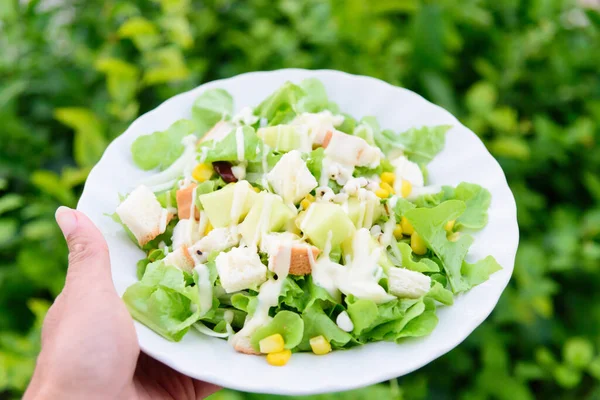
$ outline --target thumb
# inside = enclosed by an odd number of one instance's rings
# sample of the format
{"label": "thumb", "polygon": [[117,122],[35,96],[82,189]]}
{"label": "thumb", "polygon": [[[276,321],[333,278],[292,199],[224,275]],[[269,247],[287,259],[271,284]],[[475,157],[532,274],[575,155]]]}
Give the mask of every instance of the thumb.
{"label": "thumb", "polygon": [[69,263],[65,286],[65,290],[114,290],[111,275],[108,247],[103,236],[90,219],[82,213],[61,205],[56,211],[55,218],[67,242],[69,253]]}

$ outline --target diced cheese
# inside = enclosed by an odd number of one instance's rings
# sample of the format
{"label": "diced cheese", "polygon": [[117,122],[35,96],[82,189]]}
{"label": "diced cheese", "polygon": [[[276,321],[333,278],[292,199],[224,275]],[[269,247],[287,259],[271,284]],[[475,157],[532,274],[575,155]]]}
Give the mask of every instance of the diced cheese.
{"label": "diced cheese", "polygon": [[394,189],[397,193],[401,193],[402,185],[402,180],[407,180],[414,186],[422,187],[424,184],[424,178],[421,170],[417,164],[409,160],[405,156],[401,156],[392,161],[392,164],[395,168],[395,173],[396,177],[394,185]]}
{"label": "diced cheese", "polygon": [[423,296],[429,291],[431,283],[431,278],[419,272],[413,271],[403,268],[392,267],[387,271],[388,279],[388,284],[389,292],[400,298],[418,298]]}
{"label": "diced cheese", "polygon": [[274,191],[282,197],[285,203],[289,204],[291,203],[296,204],[306,196],[313,189],[318,185],[317,181],[308,169],[301,157],[301,152],[294,150],[283,155],[271,171],[267,175],[267,179]]}
{"label": "diced cheese", "polygon": [[309,130],[309,134],[314,144],[321,145],[323,142],[328,131],[332,130],[337,126],[341,125],[344,121],[344,117],[341,115],[333,115],[330,111],[326,110],[318,113],[303,113],[294,118],[289,124],[307,126]]}
{"label": "diced cheese", "polygon": [[216,266],[222,286],[227,293],[230,293],[250,288],[255,288],[267,280],[266,276],[267,268],[261,261],[259,256],[254,249],[246,247],[235,247],[228,252],[219,254],[215,260]]}
{"label": "diced cheese", "polygon": [[190,219],[180,219],[174,227],[172,239],[173,248],[178,248],[182,246],[189,247],[201,238],[202,231],[200,225],[196,220]]}
{"label": "diced cheese", "polygon": [[194,267],[194,259],[193,259],[185,246],[181,246],[174,251],[168,254],[162,261],[167,265],[173,266],[188,272],[192,271]]}
{"label": "diced cheese", "polygon": [[140,185],[128,195],[126,199],[116,208],[116,212],[122,222],[133,234],[136,238],[141,247],[165,231],[168,221],[172,218],[172,214],[162,207],[158,201],[154,193],[146,186]]}
{"label": "diced cheese", "polygon": [[236,230],[229,228],[217,228],[210,231],[208,235],[198,241],[193,246],[189,247],[189,251],[197,262],[205,262],[210,252],[221,251],[237,245],[240,240],[240,235]]}
{"label": "diced cheese", "polygon": [[346,134],[340,131],[334,130],[325,148],[325,155],[330,158],[342,164],[353,166],[370,166],[375,167],[380,164],[381,152],[377,147],[371,146],[363,139],[359,137]]}

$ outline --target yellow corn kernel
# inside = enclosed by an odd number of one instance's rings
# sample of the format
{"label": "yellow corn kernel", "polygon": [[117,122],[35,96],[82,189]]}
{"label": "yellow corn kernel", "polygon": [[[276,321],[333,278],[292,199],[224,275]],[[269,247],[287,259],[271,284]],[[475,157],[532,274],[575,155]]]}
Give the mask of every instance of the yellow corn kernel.
{"label": "yellow corn kernel", "polygon": [[307,210],[310,206],[312,203],[309,199],[305,198],[300,203],[301,206],[303,210]]}
{"label": "yellow corn kernel", "polygon": [[424,241],[417,232],[413,232],[411,236],[411,247],[413,252],[418,255],[423,255],[427,252],[427,248],[425,243]]}
{"label": "yellow corn kernel", "polygon": [[381,182],[380,183],[380,188],[385,190],[389,192],[390,194],[394,194],[394,190],[392,186],[389,186],[391,185],[383,181]]}
{"label": "yellow corn kernel", "polygon": [[403,234],[410,236],[414,231],[414,229],[410,223],[406,218],[407,217],[402,217],[400,223]]}
{"label": "yellow corn kernel", "polygon": [[315,200],[315,197],[311,194],[310,193],[306,195],[305,198],[306,199],[307,199],[312,202],[316,201]]}
{"label": "yellow corn kernel", "polygon": [[454,232],[448,235],[447,234],[447,238],[450,242],[454,242],[458,241],[460,237],[460,233],[458,232]]}
{"label": "yellow corn kernel", "polygon": [[402,228],[400,224],[396,224],[395,228],[394,229],[393,234],[396,239],[398,239],[402,238],[403,233]]}
{"label": "yellow corn kernel", "polygon": [[204,235],[208,235],[209,232],[213,230],[213,227],[209,220],[208,222],[205,229]]}
{"label": "yellow corn kernel", "polygon": [[291,357],[291,351],[287,349],[279,352],[267,354],[266,358],[268,363],[273,366],[285,366]]}
{"label": "yellow corn kernel", "polygon": [[403,198],[406,198],[411,194],[412,190],[412,186],[411,182],[408,181],[403,179],[402,181],[401,188],[401,194]]}
{"label": "yellow corn kernel", "polygon": [[201,183],[202,182],[209,180],[213,174],[214,171],[211,164],[201,163],[194,168],[194,169],[192,173],[192,177],[197,181]]}
{"label": "yellow corn kernel", "polygon": [[277,333],[264,338],[259,341],[259,347],[261,353],[267,353],[267,354],[280,352],[284,350],[284,340],[281,334]]}
{"label": "yellow corn kernel", "polygon": [[381,181],[382,181],[390,185],[393,185],[395,181],[395,174],[391,172],[383,172],[380,176]]}
{"label": "yellow corn kernel", "polygon": [[448,232],[452,232],[453,228],[454,228],[455,222],[457,220],[450,220],[445,224],[444,229]]}
{"label": "yellow corn kernel", "polygon": [[331,346],[330,344],[324,336],[323,337],[322,335],[311,338],[309,342],[311,347],[314,354],[319,355],[323,355],[328,353],[331,352]]}
{"label": "yellow corn kernel", "polygon": [[381,188],[380,188],[375,191],[376,196],[382,199],[387,199],[391,193],[386,190]]}
{"label": "yellow corn kernel", "polygon": [[257,193],[259,193],[261,191],[260,188],[253,186],[252,189]]}

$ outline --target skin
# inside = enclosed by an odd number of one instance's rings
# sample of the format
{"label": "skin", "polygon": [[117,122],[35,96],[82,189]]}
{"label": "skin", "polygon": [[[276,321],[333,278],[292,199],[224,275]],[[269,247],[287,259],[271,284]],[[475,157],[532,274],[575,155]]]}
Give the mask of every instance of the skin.
{"label": "skin", "polygon": [[45,399],[202,399],[218,390],[217,386],[192,379],[141,353],[131,316],[114,288],[111,275],[108,247],[101,233],[85,215],[77,211],[62,207],[56,211],[56,219],[66,239],[69,250],[69,263],[65,286],[47,314],[42,331],[42,347],[31,382],[24,396],[24,400]]}

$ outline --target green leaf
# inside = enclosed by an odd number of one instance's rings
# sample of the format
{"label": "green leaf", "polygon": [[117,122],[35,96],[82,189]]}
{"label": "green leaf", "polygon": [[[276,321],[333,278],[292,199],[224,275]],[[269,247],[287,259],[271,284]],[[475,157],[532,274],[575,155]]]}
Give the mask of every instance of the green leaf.
{"label": "green leaf", "polygon": [[423,258],[417,261],[413,260],[412,250],[409,244],[402,242],[398,242],[397,246],[402,256],[401,263],[402,267],[413,271],[422,272],[439,272],[439,266],[433,261],[427,258]]}
{"label": "green leaf", "polygon": [[488,190],[476,184],[461,182],[455,189],[453,198],[459,200],[464,201],[466,205],[466,209],[462,215],[456,220],[455,229],[459,230],[463,228],[474,230],[479,230],[484,228],[487,223],[488,217],[488,211],[491,201],[491,195]]}
{"label": "green leaf", "polygon": [[81,166],[92,166],[99,160],[105,149],[107,142],[104,136],[102,123],[98,118],[93,111],[85,108],[69,107],[71,108],[59,108],[54,111],[54,117],[63,124],[73,129],[75,133],[73,148],[75,161]]}
{"label": "green leaf", "polygon": [[396,337],[397,342],[400,338],[411,337],[419,337],[429,335],[437,325],[438,319],[435,313],[435,306],[432,301],[427,301],[428,299],[424,299],[425,309],[421,314],[409,321]]}
{"label": "green leaf", "polygon": [[329,102],[325,88],[321,81],[315,78],[307,78],[302,81],[299,86],[304,90],[305,95],[298,102],[296,109],[297,112],[305,112],[314,113],[322,111],[328,107]]}
{"label": "green leaf", "polygon": [[217,122],[230,118],[233,112],[233,98],[226,90],[217,88],[218,89],[210,89],[205,91],[196,99],[192,108],[192,116],[195,123],[198,134],[201,136],[212,128]]}
{"label": "green leaf", "polygon": [[271,321],[257,330],[251,337],[251,344],[255,350],[259,351],[259,344],[260,340],[277,333],[282,335],[286,349],[292,349],[298,345],[302,339],[304,328],[304,322],[300,315],[290,311],[279,311]]}
{"label": "green leaf", "polygon": [[183,271],[177,268],[165,265],[160,261],[146,265],[146,269],[141,281],[130,286],[123,295],[123,300],[133,317],[167,339],[178,342],[188,330],[191,325],[199,319],[200,313],[200,300],[198,291],[195,286],[187,286]]}
{"label": "green leaf", "polygon": [[318,182],[320,180],[322,167],[323,163],[323,158],[325,157],[323,148],[320,147],[310,152],[306,160],[306,165],[309,170]]}
{"label": "green leaf", "polygon": [[591,362],[594,356],[594,346],[589,340],[579,337],[569,338],[564,345],[563,350],[563,357],[566,363],[576,368],[583,369],[587,367]]}
{"label": "green leaf", "polygon": [[8,193],[0,198],[0,215],[4,214],[4,213],[12,211],[21,207],[24,203],[24,199],[21,195],[14,193]]}
{"label": "green leaf", "polygon": [[194,133],[195,126],[190,120],[179,120],[164,131],[158,131],[148,135],[139,136],[132,144],[131,149],[133,160],[138,167],[144,170],[149,170],[157,168],[163,170],[170,166],[174,161],[182,155],[185,147],[182,143],[182,139],[186,136]]}
{"label": "green leaf", "polygon": [[452,292],[444,288],[444,287],[441,283],[437,281],[433,281],[433,285],[427,294],[427,296],[445,305],[453,305],[453,296]]}
{"label": "green leaf", "polygon": [[419,128],[413,128],[399,134],[394,137],[394,143],[398,143],[404,148],[404,152],[410,160],[419,164],[427,164],[444,148],[445,140],[445,134],[452,127],[447,125],[441,125],[432,127],[426,126]]}
{"label": "green leaf", "polygon": [[118,29],[117,34],[119,37],[132,39],[137,48],[143,51],[148,50],[156,46],[160,41],[160,36],[157,28],[152,22],[140,16],[134,16],[123,23]]}
{"label": "green leaf", "polygon": [[290,110],[296,111],[296,104],[298,103],[299,99],[305,96],[305,92],[301,87],[289,82],[287,82],[283,85],[271,95],[261,102],[254,112],[261,117],[266,118],[269,120],[273,118],[278,112],[286,112]]}
{"label": "green leaf", "polygon": [[311,338],[322,335],[329,341],[333,348],[339,348],[345,345],[352,340],[352,336],[348,333],[340,329],[337,325],[323,310],[319,302],[315,302],[303,311],[302,318],[304,322],[304,332],[302,340],[298,345],[298,350],[303,351],[310,351],[311,348],[309,342]]}
{"label": "green leaf", "polygon": [[[255,131],[252,127],[245,125],[245,126],[234,129],[223,139],[217,142],[213,140],[206,141],[201,144],[199,151],[202,152],[203,147],[207,149],[204,162],[227,161],[254,161],[259,158],[262,148],[262,144]],[[238,129],[241,130],[243,141],[243,154],[238,154]],[[239,159],[241,155],[244,159]]]}
{"label": "green leaf", "polygon": [[457,200],[449,200],[433,208],[418,208],[406,211],[405,216],[411,224],[415,230],[423,239],[427,245],[436,255],[441,261],[448,276],[453,292],[456,293],[467,290],[472,286],[467,281],[463,279],[461,272],[463,261],[473,241],[473,237],[466,235],[461,235],[457,241],[452,242],[447,239],[444,227],[448,221],[457,219],[465,211],[466,207],[464,202]]}
{"label": "green leaf", "polygon": [[472,264],[464,261],[461,268],[461,272],[465,281],[471,287],[475,286],[488,280],[490,275],[502,269],[502,268],[492,256],[488,256]]}

